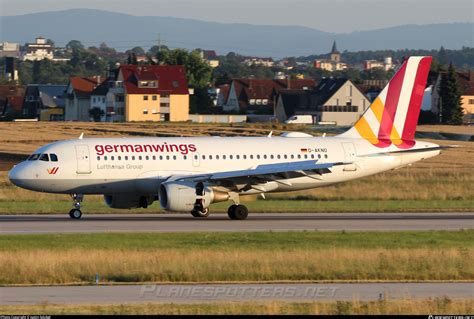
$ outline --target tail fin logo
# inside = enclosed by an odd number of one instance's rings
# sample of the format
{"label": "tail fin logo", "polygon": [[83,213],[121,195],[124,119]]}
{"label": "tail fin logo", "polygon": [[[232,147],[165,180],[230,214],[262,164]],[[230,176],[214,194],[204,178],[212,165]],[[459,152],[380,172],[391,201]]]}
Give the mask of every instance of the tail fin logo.
{"label": "tail fin logo", "polygon": [[60,167],[54,167],[51,169],[47,169],[48,174],[52,175],[56,174],[59,168]]}
{"label": "tail fin logo", "polygon": [[402,149],[406,149],[411,148],[414,144],[414,137],[415,133],[429,70],[432,57],[410,57],[403,64],[391,80],[357,122],[354,127],[360,136],[368,141],[375,146],[381,148],[388,147],[393,144]]}

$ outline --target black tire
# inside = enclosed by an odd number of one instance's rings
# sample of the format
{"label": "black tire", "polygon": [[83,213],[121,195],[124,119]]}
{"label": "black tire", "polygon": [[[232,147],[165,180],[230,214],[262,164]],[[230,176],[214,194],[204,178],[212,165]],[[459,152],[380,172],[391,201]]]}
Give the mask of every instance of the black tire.
{"label": "black tire", "polygon": [[235,205],[231,205],[228,209],[228,215],[230,219],[236,219],[235,216],[235,207],[237,207],[237,205],[233,204]]}
{"label": "black tire", "polygon": [[204,211],[195,210],[191,211],[192,216],[198,218],[208,217],[210,215],[210,211],[209,208],[206,208],[202,210]]}
{"label": "black tire", "polygon": [[233,210],[233,219],[240,220],[244,220],[247,218],[248,214],[248,210],[246,206],[242,205],[237,205]]}
{"label": "black tire", "polygon": [[82,212],[78,209],[71,209],[69,213],[69,216],[73,219],[80,219],[82,216]]}

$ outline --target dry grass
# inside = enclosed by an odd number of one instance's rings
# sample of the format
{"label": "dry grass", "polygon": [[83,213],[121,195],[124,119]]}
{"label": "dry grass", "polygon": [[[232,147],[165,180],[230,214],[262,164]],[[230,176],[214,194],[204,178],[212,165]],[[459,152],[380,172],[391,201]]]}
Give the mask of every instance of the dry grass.
{"label": "dry grass", "polygon": [[209,249],[196,249],[184,251],[169,249],[142,251],[110,249],[71,249],[59,251],[40,249],[29,251],[0,251],[0,284],[53,284],[90,283],[94,281],[95,274],[99,273],[102,282],[189,282],[302,280],[367,281],[373,280],[384,281],[468,280],[474,280],[473,250],[469,248],[448,248],[440,250],[436,248],[390,249],[377,248],[373,249],[334,248],[317,250],[303,249],[295,249],[290,251],[230,249],[213,250]]}
{"label": "dry grass", "polygon": [[4,314],[15,315],[33,314],[38,315],[62,315],[66,314],[87,315],[99,314],[130,315],[233,315],[241,314],[268,315],[288,314],[313,315],[344,315],[348,314],[359,315],[390,315],[411,314],[415,315],[442,314],[469,314],[474,312],[474,299],[458,299],[440,298],[438,299],[416,300],[394,300],[371,302],[365,302],[356,300],[349,302],[280,302],[276,301],[262,302],[224,302],[183,304],[161,303],[118,304],[96,305],[89,304],[83,305],[56,305],[44,304],[28,306],[0,306],[0,313]]}

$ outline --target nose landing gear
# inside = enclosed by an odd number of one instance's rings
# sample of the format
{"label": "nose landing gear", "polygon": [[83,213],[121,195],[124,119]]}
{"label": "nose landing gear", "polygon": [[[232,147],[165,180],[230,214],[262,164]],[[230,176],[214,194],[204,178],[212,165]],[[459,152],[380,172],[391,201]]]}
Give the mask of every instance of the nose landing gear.
{"label": "nose landing gear", "polygon": [[72,194],[71,196],[73,200],[73,204],[74,208],[69,211],[69,216],[73,219],[79,219],[82,217],[82,213],[80,209],[81,208],[81,204],[83,200],[84,196],[81,194]]}

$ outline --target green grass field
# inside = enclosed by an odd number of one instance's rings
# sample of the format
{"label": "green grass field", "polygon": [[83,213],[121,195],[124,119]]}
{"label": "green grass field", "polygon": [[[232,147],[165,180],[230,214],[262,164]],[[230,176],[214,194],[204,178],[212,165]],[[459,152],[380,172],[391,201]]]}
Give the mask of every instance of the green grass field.
{"label": "green grass field", "polygon": [[38,315],[98,315],[196,315],[288,315],[292,314],[307,315],[384,315],[417,314],[421,315],[434,314],[468,314],[474,312],[474,300],[463,300],[443,298],[443,299],[385,301],[369,302],[356,301],[346,302],[260,302],[224,302],[191,304],[153,303],[96,305],[87,304],[83,305],[54,305],[44,304],[28,306],[21,305],[9,306],[0,306],[0,313],[4,314],[15,315],[33,314]]}
{"label": "green grass field", "polygon": [[186,233],[164,234],[155,233],[125,234],[66,234],[44,235],[0,235],[0,285],[27,284],[92,284],[97,272],[104,283],[157,282],[233,282],[256,281],[455,281],[474,281],[474,230],[453,232],[442,231],[422,232],[381,232],[376,234],[369,232],[350,233],[340,232],[294,232],[276,233],[272,232],[254,233]]}

